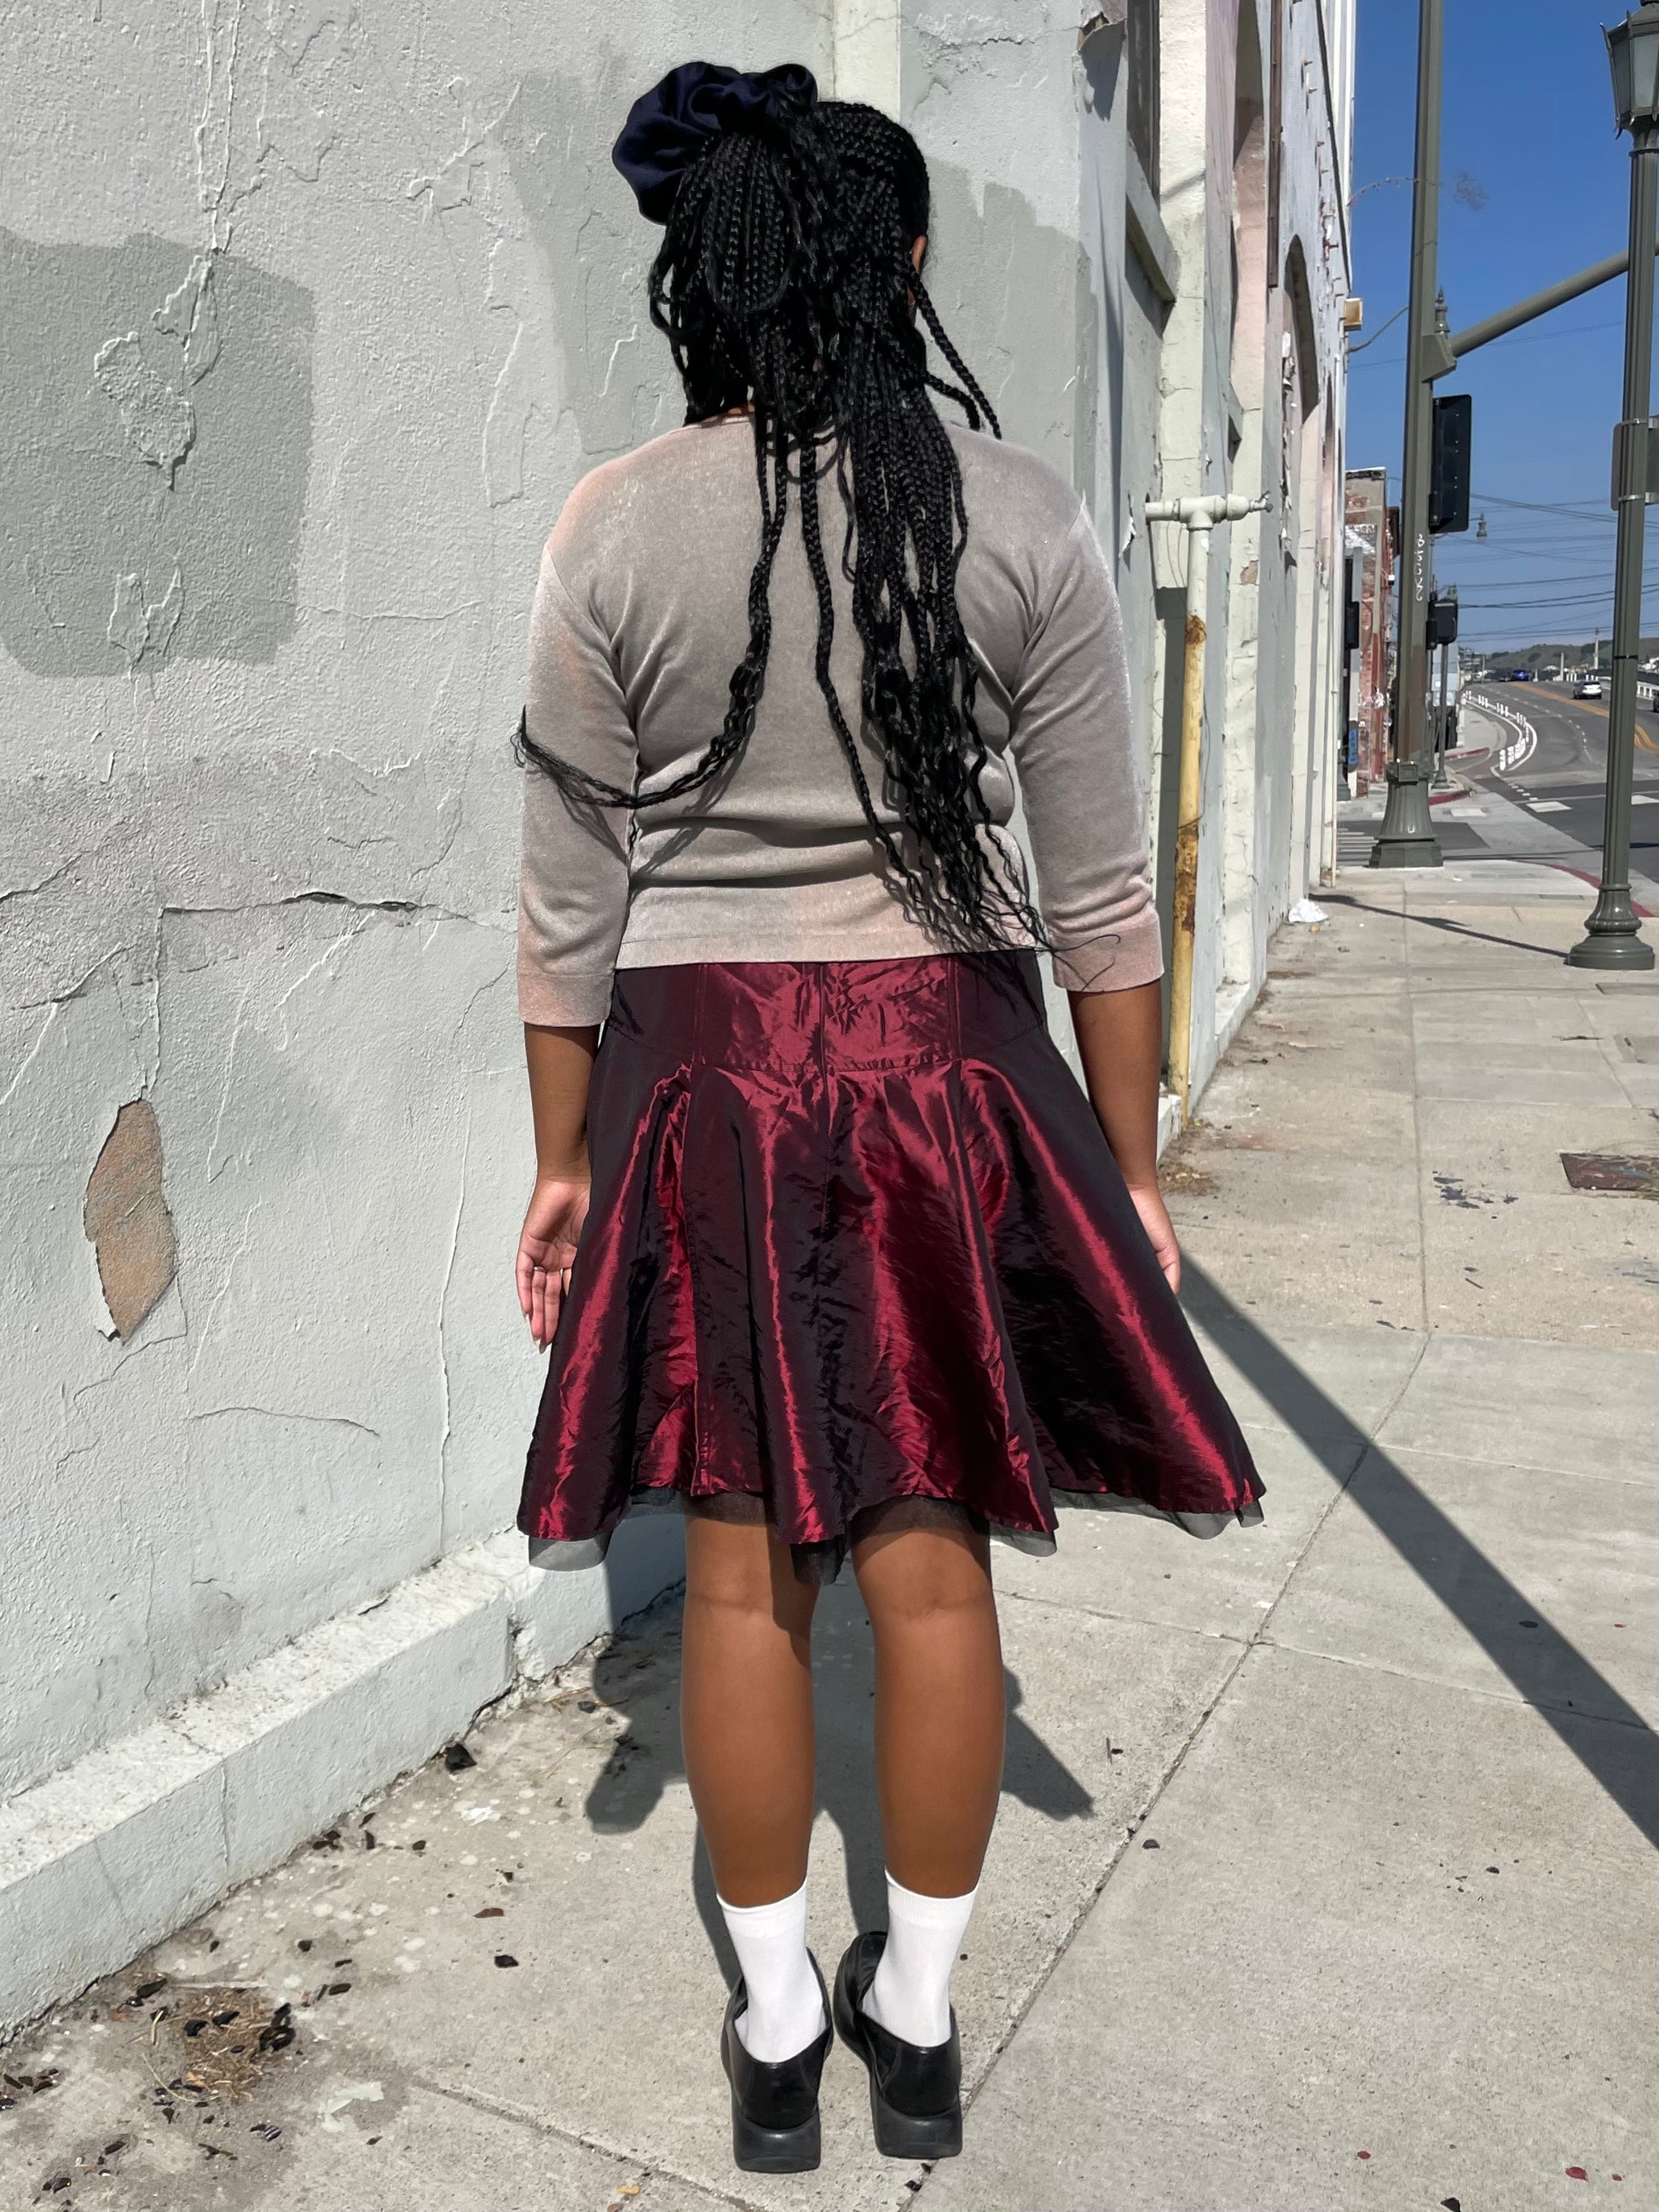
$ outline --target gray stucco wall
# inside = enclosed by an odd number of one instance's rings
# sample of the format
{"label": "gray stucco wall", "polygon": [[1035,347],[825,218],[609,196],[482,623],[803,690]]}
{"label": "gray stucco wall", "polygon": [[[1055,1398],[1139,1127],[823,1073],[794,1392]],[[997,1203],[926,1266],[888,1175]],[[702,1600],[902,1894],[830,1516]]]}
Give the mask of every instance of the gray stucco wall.
{"label": "gray stucco wall", "polygon": [[[542,538],[584,469],[678,418],[669,364],[641,303],[651,237],[607,158],[625,101],[667,62],[704,49],[757,66],[797,54],[825,69],[825,18],[816,0],[655,0],[620,14],[578,1],[136,3],[118,10],[16,8],[3,28],[0,305],[0,1109],[4,1118],[6,1395],[0,1500],[9,1598],[0,1613],[0,1789],[17,1789],[511,1518],[540,1370],[515,1309],[509,1262],[530,1170],[510,941],[518,789],[506,742],[520,701],[523,627]],[[161,1193],[106,1206],[96,1251],[83,1224],[88,1182],[124,1104],[153,1108]],[[125,1340],[110,1333],[105,1284],[128,1313],[158,1295]]]}

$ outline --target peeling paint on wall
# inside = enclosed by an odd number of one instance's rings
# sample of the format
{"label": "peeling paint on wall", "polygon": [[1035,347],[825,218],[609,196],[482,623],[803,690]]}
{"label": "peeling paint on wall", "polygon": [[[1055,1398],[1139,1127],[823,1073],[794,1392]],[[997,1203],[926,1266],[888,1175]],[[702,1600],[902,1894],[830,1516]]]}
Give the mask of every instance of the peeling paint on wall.
{"label": "peeling paint on wall", "polygon": [[1037,453],[1068,480],[1075,480],[1073,459],[1079,405],[1076,348],[1056,341],[1056,330],[1070,331],[1079,314],[1089,329],[1095,311],[1087,260],[1076,238],[1042,223],[1021,193],[994,183],[977,194],[969,173],[945,161],[929,160],[933,210],[927,279],[943,322],[996,410],[1005,437]]}
{"label": "peeling paint on wall", "polygon": [[93,362],[94,380],[118,410],[125,434],[140,458],[163,471],[171,489],[179,467],[196,435],[196,414],[188,398],[180,393],[143,359],[138,331],[109,339]]}
{"label": "peeling paint on wall", "polygon": [[0,643],[31,674],[104,677],[139,662],[156,667],[173,656],[268,663],[295,629],[301,536],[312,444],[313,310],[310,291],[240,258],[221,253],[210,264],[191,246],[141,234],[114,247],[40,241],[0,231]]}
{"label": "peeling paint on wall", "polygon": [[94,1246],[105,1304],[117,1335],[125,1342],[155,1306],[174,1279],[177,1239],[163,1191],[161,1138],[155,1111],[145,1099],[123,1104],[96,1161],[87,1187],[83,1218],[84,1233]]}
{"label": "peeling paint on wall", "polygon": [[153,646],[155,661],[164,659],[183,609],[182,572],[176,566],[163,600],[153,606],[145,601],[143,578],[132,571],[116,576],[115,596],[106,634],[109,642],[125,653],[129,666],[135,666]]}
{"label": "peeling paint on wall", "polygon": [[[522,75],[489,134],[503,153],[539,260],[544,293],[550,289],[553,343],[560,373],[557,392],[544,392],[526,373],[536,357],[520,343],[537,287],[493,262],[491,306],[518,315],[521,330],[492,399],[490,453],[509,459],[530,411],[538,409],[555,422],[567,410],[576,420],[585,466],[623,453],[681,419],[679,407],[662,408],[666,351],[648,323],[646,276],[659,234],[639,222],[631,196],[610,162],[617,122],[640,89],[638,65],[613,54],[605,60],[598,85],[573,77]],[[498,484],[491,482],[491,503],[500,501]]]}

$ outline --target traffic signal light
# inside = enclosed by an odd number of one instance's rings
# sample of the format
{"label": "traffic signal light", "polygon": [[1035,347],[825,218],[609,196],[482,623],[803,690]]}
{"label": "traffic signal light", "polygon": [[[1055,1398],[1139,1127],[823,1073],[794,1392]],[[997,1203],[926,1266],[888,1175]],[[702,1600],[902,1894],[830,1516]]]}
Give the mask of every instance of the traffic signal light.
{"label": "traffic signal light", "polygon": [[1428,526],[1431,534],[1467,531],[1469,520],[1473,398],[1467,393],[1435,398],[1433,404],[1431,463]]}
{"label": "traffic signal light", "polygon": [[1455,643],[1458,636],[1458,604],[1455,596],[1442,597],[1431,596],[1428,605],[1425,642],[1431,648]]}

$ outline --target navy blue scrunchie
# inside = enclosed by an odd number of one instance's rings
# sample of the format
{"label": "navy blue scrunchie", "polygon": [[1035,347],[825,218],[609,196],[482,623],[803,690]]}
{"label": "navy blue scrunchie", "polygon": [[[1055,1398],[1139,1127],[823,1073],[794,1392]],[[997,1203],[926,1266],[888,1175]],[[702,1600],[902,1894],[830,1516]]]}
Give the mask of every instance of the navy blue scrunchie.
{"label": "navy blue scrunchie", "polygon": [[726,131],[745,130],[763,135],[783,131],[793,118],[815,107],[818,94],[813,76],[803,64],[789,64],[765,71],[748,74],[703,62],[690,62],[674,69],[634,103],[611,152],[614,165],[634,191],[642,215],[657,224],[667,222],[681,175],[708,150],[711,141]]}

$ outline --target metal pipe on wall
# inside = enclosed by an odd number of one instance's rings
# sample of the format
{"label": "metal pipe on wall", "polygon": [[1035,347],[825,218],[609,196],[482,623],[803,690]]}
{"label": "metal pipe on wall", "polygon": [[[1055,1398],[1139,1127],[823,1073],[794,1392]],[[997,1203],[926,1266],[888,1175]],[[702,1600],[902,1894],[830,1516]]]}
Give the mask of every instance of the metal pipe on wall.
{"label": "metal pipe on wall", "polygon": [[1188,532],[1188,550],[1181,730],[1170,966],[1169,1080],[1178,1101],[1181,1127],[1188,1121],[1191,1068],[1193,980],[1195,934],[1200,817],[1202,796],[1202,731],[1209,545],[1213,527],[1266,509],[1267,498],[1232,494],[1146,502],[1146,520],[1177,523]]}

